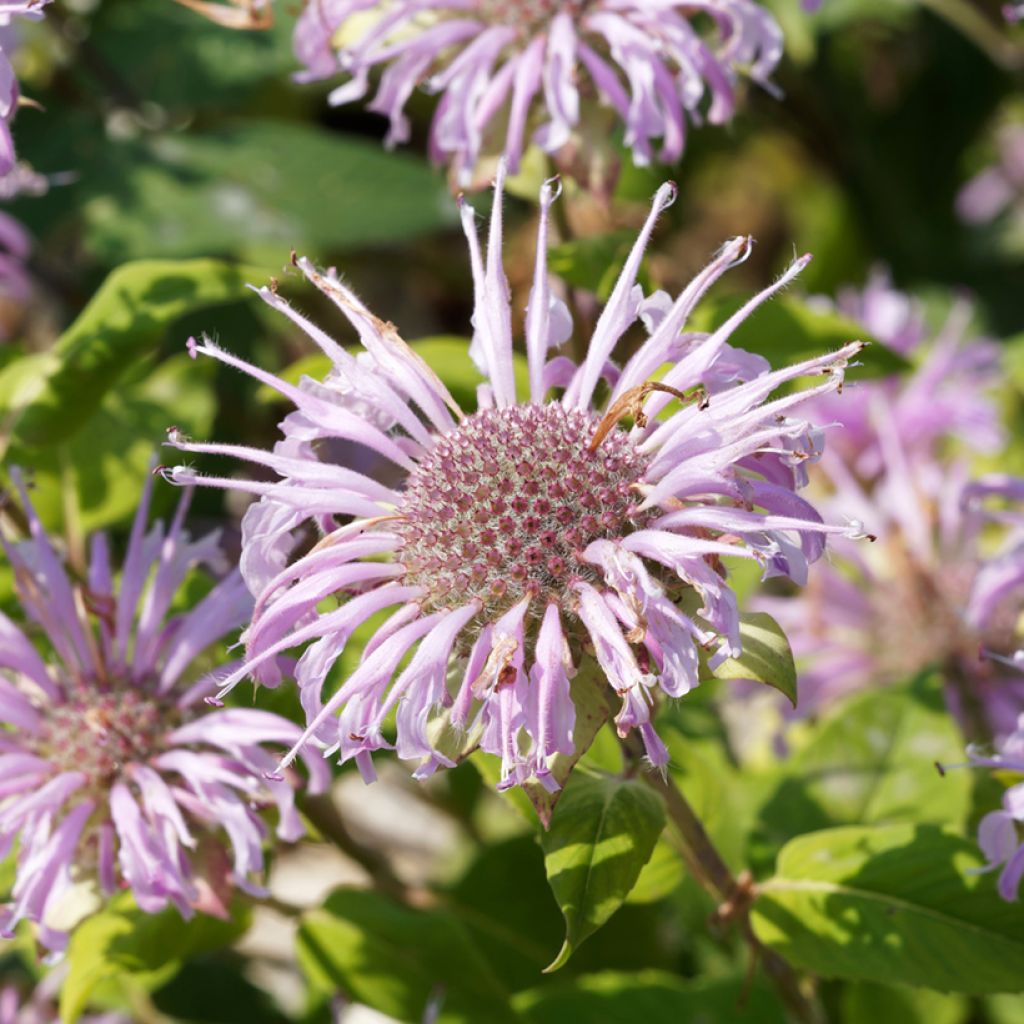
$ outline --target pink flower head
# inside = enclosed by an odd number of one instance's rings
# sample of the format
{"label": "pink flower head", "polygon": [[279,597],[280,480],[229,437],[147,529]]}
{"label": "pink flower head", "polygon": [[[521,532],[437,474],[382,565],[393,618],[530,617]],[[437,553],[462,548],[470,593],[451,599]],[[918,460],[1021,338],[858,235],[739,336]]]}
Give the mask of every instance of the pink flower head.
{"label": "pink flower head", "polygon": [[[815,711],[857,690],[903,681],[932,666],[944,671],[949,703],[972,735],[1007,734],[1024,705],[1024,677],[1013,667],[1012,653],[1019,644],[1015,622],[1024,605],[1024,547],[1014,515],[985,507],[994,500],[1020,504],[1019,482],[1001,476],[970,483],[963,455],[996,452],[1005,440],[991,391],[1001,374],[997,346],[966,331],[971,312],[967,303],[956,303],[938,334],[931,339],[913,303],[876,277],[862,293],[843,295],[839,306],[918,364],[910,375],[862,382],[848,388],[842,406],[828,398],[814,399],[813,407],[820,420],[837,424],[829,448],[816,468],[819,481],[831,493],[818,504],[827,513],[858,518],[878,540],[869,550],[838,541],[829,564],[821,567],[807,589],[790,597],[762,599],[759,606],[772,613],[786,629],[801,668],[801,711]],[[1000,533],[1003,539],[995,553],[991,546]]]}
{"label": "pink flower head", "polygon": [[15,152],[10,125],[16,113],[20,98],[20,92],[14,70],[10,60],[10,54],[16,41],[12,19],[19,18],[38,20],[43,16],[43,9],[51,0],[0,0],[0,175],[6,175],[15,165]]}
{"label": "pink flower head", "polygon": [[[190,612],[172,612],[172,603],[187,574],[196,566],[220,567],[217,534],[192,541],[182,528],[187,496],[167,530],[160,522],[146,531],[150,486],[146,486],[132,530],[119,585],[115,586],[105,535],[94,535],[86,578],[71,577],[44,531],[15,472],[31,533],[22,544],[3,540],[25,614],[46,645],[35,646],[27,633],[0,612],[0,837],[0,857],[19,844],[12,903],[0,909],[0,929],[7,935],[22,918],[39,922],[41,941],[56,951],[65,944],[70,897],[84,888],[95,898],[128,887],[143,911],[155,912],[172,903],[186,917],[197,907],[218,909],[222,876],[246,892],[258,893],[266,829],[255,808],[271,802],[278,808],[278,837],[294,841],[303,831],[294,804],[294,780],[268,783],[263,776],[276,763],[263,744],[291,745],[299,729],[279,716],[254,709],[209,710],[201,699],[217,686],[213,676],[195,677],[206,649],[247,620],[253,604],[238,571],[224,575]],[[326,784],[325,765],[318,759],[308,759],[313,790]],[[218,874],[200,871],[199,862],[226,863]],[[216,836],[222,828],[227,835],[231,863]]]}
{"label": "pink flower head", "polygon": [[[589,352],[579,366],[557,350],[571,335],[573,323],[547,275],[545,238],[556,187],[548,182],[540,194],[540,236],[525,329],[529,384],[516,385],[508,285],[502,266],[502,174],[498,176],[487,255],[481,252],[472,208],[462,206],[476,295],[471,353],[484,376],[476,413],[464,414],[431,369],[332,272],[320,272],[304,259],[296,265],[346,315],[365,349],[355,357],[266,287],[260,297],[304,329],[334,363],[326,379],[292,386],[203,340],[194,350],[249,373],[295,402],[275,452],[192,442],[173,432],[169,443],[183,451],[242,457],[279,475],[273,484],[203,476],[183,466],[166,472],[171,481],[241,488],[261,497],[245,518],[246,569],[258,595],[244,664],[222,682],[225,693],[248,674],[272,671],[278,654],[307,642],[295,672],[310,724],[284,764],[311,738],[372,777],[371,754],[384,746],[394,711],[398,757],[415,760],[419,778],[454,762],[435,745],[435,722],[441,714],[501,759],[503,788],[534,778],[553,788],[552,758],[573,750],[576,709],[569,685],[585,653],[594,657],[619,704],[616,722],[620,736],[638,728],[652,762],[663,766],[668,756],[651,723],[658,695],[681,696],[697,684],[701,649],[714,665],[740,652],[739,614],[720,559],[730,556],[757,560],[766,575],[784,574],[802,582],[832,528],[796,493],[821,436],[794,413],[809,397],[837,389],[859,343],[780,371],[726,344],[735,327],[802,270],[805,256],[710,335],[683,331],[695,303],[723,273],[748,257],[751,239],[733,238],[678,297],[644,296],[635,278],[659,213],[674,200],[675,188],[664,185],[590,339]],[[392,614],[369,640],[359,665],[335,693],[325,692],[325,679],[354,631],[383,609]],[[352,441],[394,465],[395,486],[330,461],[327,441]],[[310,521],[324,534],[309,554],[289,560],[290,531]],[[621,366],[611,360],[621,337],[642,322],[649,337]],[[780,385],[807,374],[824,378],[808,391],[775,396]],[[675,603],[686,592],[695,598],[691,615]],[[665,363],[672,366],[656,386],[647,382]]]}
{"label": "pink flower head", "polygon": [[568,143],[581,122],[581,104],[592,97],[611,108],[624,124],[624,142],[638,164],[677,162],[683,151],[688,122],[724,123],[734,114],[737,75],[741,70],[765,88],[782,52],[782,32],[766,9],[749,0],[489,0],[309,0],[294,33],[295,52],[305,66],[299,81],[322,79],[344,72],[349,79],[331,93],[331,103],[342,104],[365,97],[373,70],[384,69],[369,109],[389,118],[388,145],[407,142],[411,130],[403,109],[418,85],[440,95],[431,131],[431,152],[437,163],[450,159],[461,183],[468,186],[481,153],[503,153],[513,174],[530,140],[552,155]]}

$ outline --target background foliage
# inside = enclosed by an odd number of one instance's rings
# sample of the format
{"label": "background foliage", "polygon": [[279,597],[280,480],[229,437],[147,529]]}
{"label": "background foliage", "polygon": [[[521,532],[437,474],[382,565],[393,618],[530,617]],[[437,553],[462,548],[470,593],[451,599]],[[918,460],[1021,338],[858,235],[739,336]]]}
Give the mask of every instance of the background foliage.
{"label": "background foliage", "polygon": [[[18,315],[17,339],[0,350],[0,438],[5,464],[31,468],[41,515],[76,548],[87,531],[103,526],[122,540],[152,454],[168,425],[228,442],[271,443],[284,407],[235,372],[187,360],[185,338],[206,331],[255,363],[296,374],[313,358],[303,341],[243,288],[277,276],[285,293],[327,325],[341,326],[288,272],[290,249],[338,267],[369,305],[399,325],[466,405],[477,379],[463,352],[471,300],[463,241],[445,179],[420,157],[429,101],[417,97],[416,145],[396,154],[382,151],[383,122],[365,112],[327,108],[324,88],[291,85],[289,4],[269,33],[230,33],[165,0],[57,1],[27,34],[20,58],[24,89],[46,112],[24,109],[17,121],[18,149],[42,171],[70,175],[47,195],[11,205],[36,238],[31,270],[42,285],[36,302]],[[332,852],[328,836],[276,865],[269,908],[239,908],[230,922],[143,915],[124,901],[95,916],[75,934],[60,1009],[69,1022],[90,1006],[128,1006],[140,1021],[261,1022],[328,1020],[337,993],[405,1022],[438,999],[441,1022],[668,1021],[784,1021],[776,995],[748,975],[746,946],[730,929],[705,927],[714,905],[679,864],[658,798],[621,771],[618,747],[598,739],[543,832],[532,810],[494,795],[488,765],[475,759],[420,788],[387,774],[371,813],[359,818],[360,784],[344,772],[338,786],[360,842],[373,844],[402,885],[368,888],[366,871]],[[730,129],[693,133],[682,165],[666,171],[624,168],[615,211],[581,205],[589,242],[559,246],[551,265],[574,285],[605,293],[631,230],[663,175],[678,179],[682,196],[660,227],[645,273],[661,287],[679,286],[723,239],[748,232],[760,240],[755,255],[726,285],[739,293],[767,284],[795,249],[816,254],[801,287],[829,294],[884,262],[900,286],[942,305],[949,288],[970,290],[981,326],[1002,338],[1019,331],[1024,245],[1004,223],[969,228],[954,217],[955,193],[992,154],[991,129],[1017,101],[1020,78],[924,4],[892,0],[826,0],[819,15],[802,14],[796,0],[773,0],[789,41],[779,79],[784,101],[754,94]],[[932,764],[962,760],[962,741],[927,676],[852,701],[805,730],[785,760],[761,744],[737,751],[714,711],[724,681],[709,684],[663,715],[674,775],[736,872],[749,865],[766,883],[753,920],[758,938],[823,977],[829,1020],[1017,1024],[1024,1015],[1024,921],[1019,908],[1001,903],[964,834],[998,796],[967,772],[938,775]],[[780,364],[849,339],[851,326],[788,297],[767,308],[737,341]],[[528,286],[532,207],[511,201],[510,277],[518,295]],[[197,496],[195,526],[226,522],[230,545],[243,507],[214,492]],[[26,941],[1,947],[0,973],[17,978],[40,970]],[[898,371],[900,360],[879,350],[863,372]],[[731,310],[727,292],[700,314],[717,323]],[[1007,409],[1019,418],[1022,373],[1006,390]],[[1009,366],[1024,365],[1024,342],[1015,342]],[[157,508],[171,504],[169,488],[157,486]],[[977,5],[995,27],[996,3]],[[0,600],[10,602],[9,582],[0,572]]]}

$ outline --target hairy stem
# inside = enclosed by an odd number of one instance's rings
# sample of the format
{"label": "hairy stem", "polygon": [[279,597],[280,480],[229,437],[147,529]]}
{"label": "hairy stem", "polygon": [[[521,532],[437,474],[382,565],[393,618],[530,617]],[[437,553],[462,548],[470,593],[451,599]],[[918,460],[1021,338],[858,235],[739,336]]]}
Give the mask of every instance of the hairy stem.
{"label": "hairy stem", "polygon": [[664,799],[669,818],[682,841],[681,853],[696,880],[720,903],[719,917],[725,920],[734,920],[756,960],[761,963],[793,1017],[804,1024],[821,1024],[824,1017],[800,976],[786,960],[760,943],[753,931],[749,918],[749,909],[755,895],[753,883],[748,876],[737,879],[721,856],[697,815],[670,775],[652,771],[644,771],[641,778]]}

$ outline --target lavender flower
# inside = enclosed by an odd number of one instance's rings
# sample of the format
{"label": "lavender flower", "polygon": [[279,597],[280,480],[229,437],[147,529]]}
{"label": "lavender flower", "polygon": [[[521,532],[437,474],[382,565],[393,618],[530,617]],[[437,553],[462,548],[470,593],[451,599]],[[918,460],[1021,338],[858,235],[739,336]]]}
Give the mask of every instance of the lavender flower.
{"label": "lavender flower", "polygon": [[[1002,868],[998,884],[999,893],[1006,901],[1015,901],[1024,873],[1024,843],[1019,836],[1018,823],[1024,824],[1024,782],[1019,782],[1005,790],[1001,809],[986,814],[978,824],[978,843],[987,861],[986,871]],[[1014,774],[1024,773],[1024,714],[1022,714],[1014,730],[1000,745],[1000,749],[994,754],[985,753],[979,746],[973,745],[968,748],[969,761],[975,766],[987,767]]]}
{"label": "lavender flower", "polygon": [[[331,103],[343,104],[365,97],[373,69],[385,68],[369,109],[389,118],[388,146],[406,142],[410,131],[404,108],[417,85],[441,95],[431,129],[431,153],[438,163],[450,158],[461,184],[467,185],[482,153],[504,153],[513,174],[529,140],[553,155],[567,144],[581,124],[581,97],[593,97],[612,108],[626,127],[624,141],[637,163],[676,162],[683,152],[688,122],[728,122],[735,108],[737,71],[743,70],[765,88],[782,52],[782,32],[768,12],[752,0],[703,0],[698,4],[669,0],[394,0],[309,0],[296,28],[293,45],[306,69],[297,76],[301,82],[329,78],[343,70],[350,78],[330,94]],[[697,15],[704,16],[711,34],[703,36],[694,23]]]}
{"label": "lavender flower", "polygon": [[[674,301],[663,292],[644,298],[635,277],[658,216],[676,197],[673,186],[663,186],[596,327],[581,365],[556,351],[571,335],[572,319],[547,278],[546,241],[554,184],[544,186],[534,282],[526,318],[529,393],[517,396],[508,287],[502,267],[502,174],[498,176],[486,259],[480,250],[471,207],[462,206],[475,287],[473,357],[488,381],[479,388],[479,410],[468,416],[391,325],[375,318],[337,276],[299,259],[298,268],[348,317],[366,351],[354,357],[267,287],[260,297],[300,326],[333,361],[328,377],[293,386],[205,341],[191,349],[244,371],[296,403],[275,452],[191,441],[172,430],[169,443],[182,451],[240,457],[279,475],[274,483],[201,476],[186,466],[165,471],[171,481],[242,489],[262,498],[246,513],[243,569],[258,596],[243,665],[223,681],[223,693],[253,672],[274,683],[277,655],[308,641],[295,672],[310,725],[283,764],[313,738],[372,778],[372,752],[390,746],[384,727],[394,711],[398,757],[418,761],[417,778],[454,762],[434,744],[440,712],[502,760],[502,789],[534,777],[553,790],[552,759],[574,749],[575,708],[569,681],[590,651],[621,704],[615,720],[620,736],[638,728],[652,763],[664,766],[668,755],[651,722],[658,693],[677,698],[698,684],[698,652],[707,650],[713,666],[741,651],[736,599],[725,579],[722,557],[756,559],[767,575],[784,574],[803,582],[828,533],[850,531],[828,525],[795,493],[821,436],[791,413],[812,396],[836,390],[860,344],[772,373],[762,359],[727,346],[737,325],[801,271],[805,256],[710,335],[682,332],[690,312],[709,286],[750,253],[750,238],[734,238]],[[329,461],[332,440],[354,441],[391,463],[402,478],[396,487]],[[355,630],[387,608],[393,613],[371,638],[357,668],[333,694],[324,681]],[[610,360],[619,340],[638,321],[650,335],[621,368]],[[304,523],[314,523],[324,536],[307,554],[290,562],[291,532]],[[807,392],[771,397],[781,384],[810,373],[826,378]],[[696,614],[684,614],[675,601],[686,592],[698,597]],[[672,366],[658,384],[648,380],[666,362]]]}
{"label": "lavender flower", "polygon": [[36,21],[42,18],[44,8],[51,0],[0,0],[0,175],[4,175],[15,166],[15,152],[10,124],[14,117],[20,100],[20,90],[9,56],[15,41],[12,19],[18,17]]}
{"label": "lavender flower", "polygon": [[[827,398],[814,400],[818,417],[838,424],[829,447],[816,470],[830,494],[818,503],[825,512],[860,518],[879,540],[869,551],[838,541],[830,564],[820,567],[807,589],[793,597],[761,599],[760,605],[783,623],[801,666],[801,710],[815,711],[854,691],[904,679],[934,665],[944,670],[949,702],[972,735],[1007,734],[1024,705],[1024,681],[1011,662],[1017,645],[1016,618],[1024,603],[1024,549],[1013,516],[987,508],[985,502],[998,498],[1019,501],[1018,482],[999,476],[972,483],[962,454],[997,451],[1004,439],[990,391],[999,376],[998,350],[988,340],[971,338],[966,330],[970,307],[958,303],[938,336],[927,339],[911,303],[877,278],[860,296],[861,319],[879,335],[918,360],[917,368],[904,380],[893,377],[848,388],[842,407]],[[842,300],[849,312],[857,312],[848,293]]]}
{"label": "lavender flower", "polygon": [[[999,344],[970,331],[975,309],[965,298],[955,301],[937,332],[928,327],[920,304],[894,287],[886,270],[874,270],[863,288],[845,288],[839,292],[835,306],[881,342],[916,365],[914,372],[904,379],[896,375],[851,387],[839,400],[832,396],[815,401],[815,416],[821,423],[836,422],[842,425],[830,435],[828,465],[841,460],[861,479],[870,480],[884,470],[874,410],[881,395],[887,400],[902,445],[913,456],[930,457],[951,440],[976,453],[995,454],[1005,442],[1005,432],[991,394],[1002,377]],[[819,305],[832,306],[827,299],[817,298]]]}
{"label": "lavender flower", "polygon": [[[0,985],[0,1024],[60,1024],[58,1005],[59,989],[67,973],[59,967],[46,975],[27,995],[21,987],[14,984]],[[130,1019],[125,1015],[116,1011],[97,1014],[88,1013],[78,1017],[79,1024],[130,1024]]]}
{"label": "lavender flower", "polygon": [[1024,124],[1010,123],[1002,126],[996,134],[997,159],[973,177],[961,190],[956,199],[956,212],[965,223],[977,225],[989,223],[1009,211],[1019,219],[1024,218]]}
{"label": "lavender flower", "polygon": [[[15,623],[0,613],[0,789],[0,857],[19,844],[12,903],[0,909],[0,930],[8,935],[22,918],[39,922],[41,941],[56,951],[65,944],[72,907],[122,888],[131,889],[140,908],[153,913],[172,903],[186,917],[197,907],[216,911],[224,880],[258,895],[266,829],[254,808],[259,803],[277,804],[279,838],[293,841],[302,833],[291,782],[265,783],[263,776],[276,762],[262,744],[293,744],[300,730],[282,717],[254,709],[227,709],[210,714],[201,701],[216,685],[212,676],[194,677],[204,650],[247,620],[253,604],[237,571],[224,576],[192,611],[171,614],[175,594],[193,566],[217,567],[220,558],[216,533],[192,542],[182,528],[187,496],[169,527],[145,528],[151,488],[146,486],[132,530],[119,588],[115,588],[105,535],[95,535],[86,579],[74,583],[44,531],[15,472],[31,532],[23,544],[3,540],[25,614],[47,641],[47,650],[38,649]],[[314,791],[327,781],[322,761],[309,761]],[[215,836],[225,829],[232,863]],[[205,873],[196,866],[203,859],[219,868]]]}

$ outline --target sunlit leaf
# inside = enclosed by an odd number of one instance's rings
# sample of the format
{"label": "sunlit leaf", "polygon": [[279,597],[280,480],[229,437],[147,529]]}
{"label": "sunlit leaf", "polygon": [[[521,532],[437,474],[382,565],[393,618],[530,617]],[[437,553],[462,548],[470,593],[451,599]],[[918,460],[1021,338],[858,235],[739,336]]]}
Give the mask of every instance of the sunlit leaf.
{"label": "sunlit leaf", "polygon": [[759,886],[751,920],[759,939],[797,966],[825,977],[918,985],[939,990],[976,994],[1021,990],[1024,973],[1024,920],[1018,907],[999,898],[992,875],[977,872],[983,861],[974,841],[933,825],[901,825],[837,828],[798,837],[781,850],[775,876]]}
{"label": "sunlit leaf", "polygon": [[649,858],[665,823],[665,811],[660,799],[645,783],[579,771],[570,779],[552,817],[550,829],[541,836],[548,881],[565,917],[566,935],[562,950],[546,970],[553,971],[564,965],[575,950],[619,908],[632,889]]}

